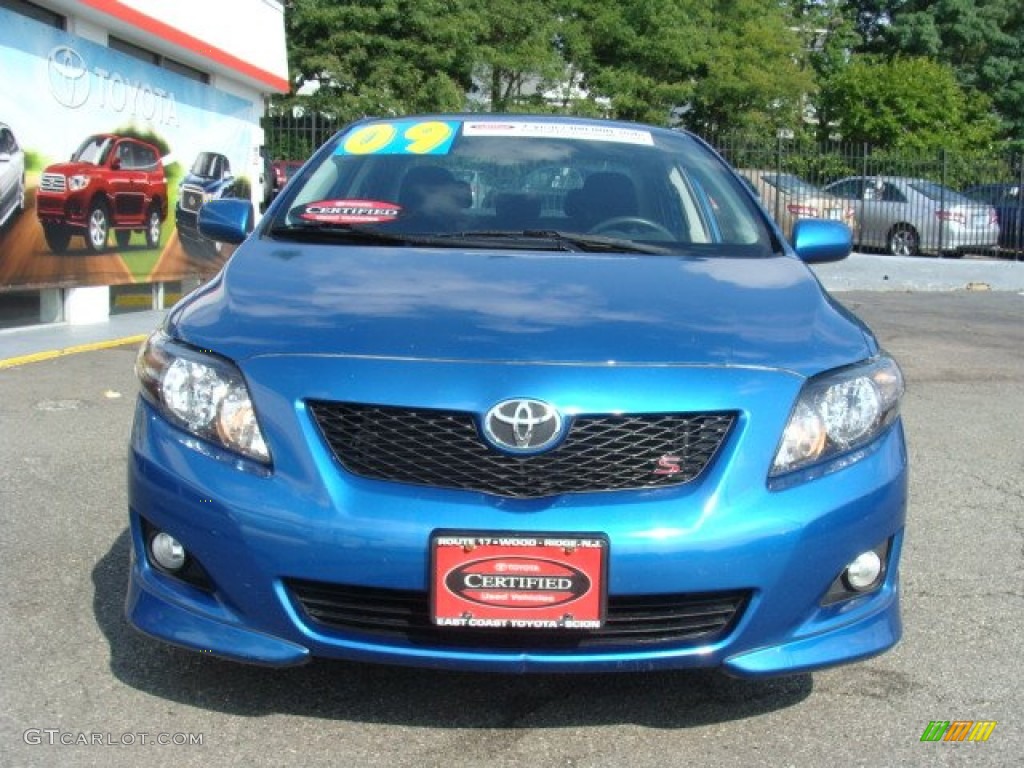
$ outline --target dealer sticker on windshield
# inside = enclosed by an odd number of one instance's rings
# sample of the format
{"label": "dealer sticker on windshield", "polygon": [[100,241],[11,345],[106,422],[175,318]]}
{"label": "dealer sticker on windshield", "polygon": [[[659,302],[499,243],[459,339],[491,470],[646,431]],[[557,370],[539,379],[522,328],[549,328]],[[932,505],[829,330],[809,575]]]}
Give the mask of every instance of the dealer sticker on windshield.
{"label": "dealer sticker on windshield", "polygon": [[509,120],[511,121],[466,121],[463,125],[463,137],[514,137],[570,139],[632,144],[653,146],[653,136],[649,130],[611,126],[573,123]]}
{"label": "dealer sticker on windshield", "polygon": [[355,128],[334,151],[338,155],[446,155],[450,150],[459,126],[458,120],[400,120],[369,123]]}
{"label": "dealer sticker on windshield", "polygon": [[341,224],[360,223],[381,223],[393,221],[398,217],[402,210],[401,206],[389,202],[359,199],[344,199],[340,200],[325,200],[308,203],[301,207],[296,214],[302,220]]}
{"label": "dealer sticker on windshield", "polygon": [[450,627],[567,630],[595,629],[601,627],[604,619],[608,540],[598,535],[456,534],[439,533],[432,538],[432,571],[431,608],[433,624]]}

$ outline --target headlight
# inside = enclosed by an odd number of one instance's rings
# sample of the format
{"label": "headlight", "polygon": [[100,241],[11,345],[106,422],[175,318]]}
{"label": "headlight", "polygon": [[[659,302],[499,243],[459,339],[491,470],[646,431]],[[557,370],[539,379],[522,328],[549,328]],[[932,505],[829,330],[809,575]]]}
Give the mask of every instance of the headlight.
{"label": "headlight", "polygon": [[851,454],[868,443],[897,418],[904,387],[902,374],[896,362],[887,356],[881,356],[865,363],[820,375],[809,380],[803,388],[787,423],[769,475],[775,477],[804,467]]}
{"label": "headlight", "polygon": [[69,189],[72,191],[77,191],[86,188],[90,182],[90,177],[86,175],[75,175],[68,178]]}
{"label": "headlight", "polygon": [[144,396],[155,405],[175,424],[193,434],[227,449],[264,463],[269,463],[270,457],[244,380],[239,370],[227,360],[200,352],[173,341],[160,330],[152,334],[140,350],[136,363],[136,371],[142,385]]}

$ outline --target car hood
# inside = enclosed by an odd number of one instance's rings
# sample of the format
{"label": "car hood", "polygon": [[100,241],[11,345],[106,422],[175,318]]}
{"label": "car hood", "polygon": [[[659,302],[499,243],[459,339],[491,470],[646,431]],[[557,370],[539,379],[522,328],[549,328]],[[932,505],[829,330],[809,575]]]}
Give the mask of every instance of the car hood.
{"label": "car hood", "polygon": [[[71,161],[49,165],[44,171],[44,173],[50,173],[61,174],[69,177],[78,174],[92,175],[101,174],[108,174],[112,172],[109,167],[85,162],[69,162]],[[161,174],[162,169],[158,165],[157,168],[145,171],[146,175],[151,177],[155,174]]]}
{"label": "car hood", "polygon": [[218,276],[176,307],[167,320],[171,336],[240,361],[257,355],[292,354],[533,363],[743,365],[789,369],[807,375],[863,359],[875,352],[874,341],[863,325],[828,296],[802,261],[786,254],[765,258],[699,258],[668,256],[372,247],[283,245],[253,239],[241,247]]}
{"label": "car hood", "polygon": [[91,163],[79,162],[66,162],[50,165],[44,171],[44,173],[57,173],[69,176],[84,173],[94,173],[107,170],[106,166],[99,166]]}

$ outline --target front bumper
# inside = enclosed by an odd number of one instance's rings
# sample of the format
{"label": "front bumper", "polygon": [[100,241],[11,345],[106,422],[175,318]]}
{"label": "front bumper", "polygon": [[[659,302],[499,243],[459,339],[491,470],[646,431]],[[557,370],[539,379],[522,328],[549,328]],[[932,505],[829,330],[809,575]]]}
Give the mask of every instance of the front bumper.
{"label": "front bumper", "polygon": [[175,207],[175,225],[178,238],[190,256],[211,258],[217,255],[216,243],[202,236],[198,229],[198,213]]}
{"label": "front bumper", "polygon": [[[763,477],[791,400],[745,371],[746,390],[774,412],[761,419],[744,418],[706,474],[691,484],[653,491],[580,494],[541,499],[500,499],[472,492],[398,485],[349,476],[329,456],[303,407],[283,394],[283,408],[267,402],[263,413],[276,463],[272,472],[241,464],[170,426],[145,400],[138,403],[129,461],[129,498],[133,551],[127,616],[137,629],[168,642],[240,661],[278,666],[302,663],[314,656],[431,667],[503,672],[546,671],[580,672],[715,667],[735,675],[755,677],[800,672],[862,659],[889,649],[900,637],[898,568],[906,510],[907,472],[902,426],[897,422],[858,463],[822,477],[770,491]],[[428,642],[328,626],[310,618],[288,585],[294,580],[358,586],[425,596],[429,581],[428,541],[436,529],[539,532],[593,531],[609,536],[608,595],[681,595],[741,591],[749,595],[741,614],[720,632],[698,640],[576,648],[501,646],[460,636],[451,642]],[[143,525],[170,532],[202,564],[214,588],[202,590],[162,573],[147,560]],[[825,606],[821,598],[854,556],[889,541],[886,581],[874,592]]]}
{"label": "front bumper", "polygon": [[199,242],[203,240],[198,230],[198,213],[186,210],[176,206],[175,211],[175,225],[178,232],[179,238]]}
{"label": "front bumper", "polygon": [[79,192],[60,194],[51,194],[37,191],[36,200],[36,208],[37,216],[42,223],[77,228],[86,228],[88,223],[88,199],[83,192]]}

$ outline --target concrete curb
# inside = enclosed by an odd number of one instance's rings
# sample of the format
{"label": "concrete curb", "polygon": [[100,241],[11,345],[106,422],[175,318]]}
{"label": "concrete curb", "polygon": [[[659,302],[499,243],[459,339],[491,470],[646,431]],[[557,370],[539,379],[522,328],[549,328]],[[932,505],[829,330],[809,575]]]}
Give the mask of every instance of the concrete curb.
{"label": "concrete curb", "polygon": [[934,257],[897,257],[889,255],[855,253],[843,261],[812,266],[825,288],[833,292],[858,290],[871,291],[1005,291],[1024,292],[1024,261],[938,258]]}

